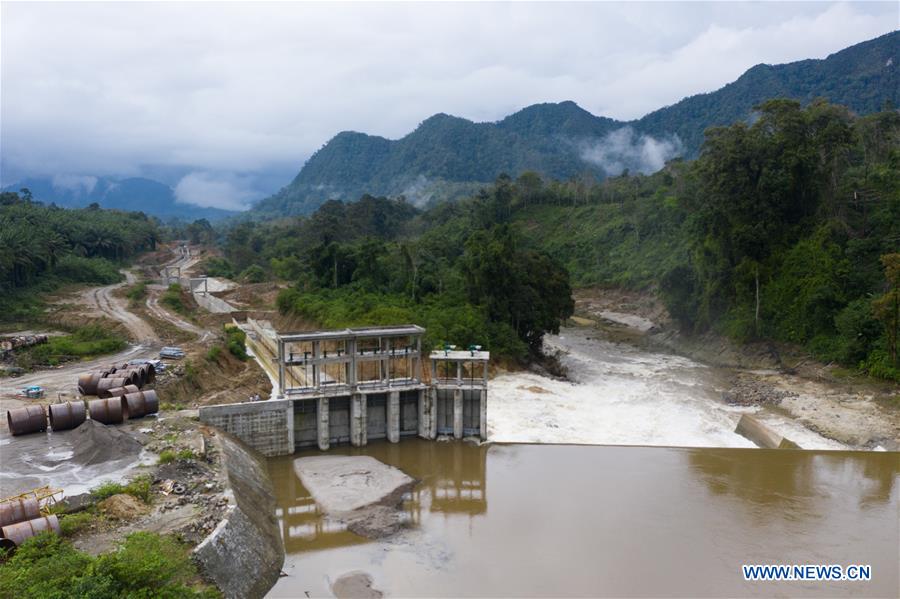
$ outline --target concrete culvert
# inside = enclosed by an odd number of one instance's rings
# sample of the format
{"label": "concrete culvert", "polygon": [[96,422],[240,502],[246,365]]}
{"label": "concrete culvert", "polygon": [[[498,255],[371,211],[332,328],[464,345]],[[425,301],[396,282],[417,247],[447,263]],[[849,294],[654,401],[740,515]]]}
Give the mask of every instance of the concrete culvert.
{"label": "concrete culvert", "polygon": [[49,405],[49,419],[51,428],[56,431],[63,430],[72,429],[80,425],[86,420],[87,412],[84,402],[79,401],[77,402],[68,402]]}
{"label": "concrete culvert", "polygon": [[38,500],[33,498],[11,499],[0,504],[0,528],[13,524],[29,520],[40,517],[40,512]]}
{"label": "concrete culvert", "polygon": [[88,403],[88,407],[91,419],[104,424],[118,424],[124,422],[128,417],[128,409],[124,397],[115,397],[113,398],[92,400]]}
{"label": "concrete culvert", "polygon": [[44,406],[40,405],[32,405],[14,409],[7,412],[8,427],[12,435],[20,435],[29,433],[47,431],[47,418]]}
{"label": "concrete culvert", "polygon": [[128,406],[129,417],[136,418],[151,414],[158,412],[159,403],[155,390],[147,390],[141,392],[125,394],[124,399]]}
{"label": "concrete culvert", "polygon": [[24,541],[42,532],[50,531],[60,535],[60,529],[58,520],[56,515],[51,515],[46,517],[41,517],[2,527],[1,531],[4,538],[11,540],[17,546],[21,545]]}

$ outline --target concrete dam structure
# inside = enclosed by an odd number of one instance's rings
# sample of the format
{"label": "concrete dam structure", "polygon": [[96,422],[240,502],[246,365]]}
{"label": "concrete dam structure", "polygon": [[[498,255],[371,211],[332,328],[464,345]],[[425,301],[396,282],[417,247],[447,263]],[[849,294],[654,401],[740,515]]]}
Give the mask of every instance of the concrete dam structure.
{"label": "concrete dam structure", "polygon": [[266,322],[250,319],[240,327],[247,333],[247,343],[278,387],[272,400],[200,407],[200,420],[233,434],[265,456],[288,455],[305,448],[316,447],[323,451],[335,444],[366,445],[370,440],[383,439],[395,443],[410,435],[433,440],[439,435],[487,439],[486,408],[489,352],[473,349],[463,351],[452,349],[432,351],[427,361],[422,354],[422,338],[426,330],[416,325],[358,328],[279,334]]}

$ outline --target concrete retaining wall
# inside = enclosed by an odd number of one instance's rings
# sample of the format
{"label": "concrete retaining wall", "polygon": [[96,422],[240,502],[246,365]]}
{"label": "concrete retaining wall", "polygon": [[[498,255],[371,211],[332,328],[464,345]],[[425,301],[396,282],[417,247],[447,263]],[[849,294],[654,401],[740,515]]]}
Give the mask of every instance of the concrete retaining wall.
{"label": "concrete retaining wall", "polygon": [[265,461],[261,457],[238,440],[226,434],[218,434],[217,438],[227,475],[227,481],[232,493],[232,499],[225,516],[216,528],[194,551],[195,557],[205,575],[216,583],[226,598],[262,598],[278,580],[284,561],[284,549],[275,513],[276,501]]}
{"label": "concrete retaining wall", "polygon": [[236,436],[248,445],[267,457],[292,454],[294,450],[294,410],[290,400],[269,400],[260,402],[205,406],[199,409],[199,420]]}
{"label": "concrete retaining wall", "polygon": [[213,313],[231,313],[237,310],[227,302],[215,296],[208,293],[194,293],[193,296],[198,305]]}

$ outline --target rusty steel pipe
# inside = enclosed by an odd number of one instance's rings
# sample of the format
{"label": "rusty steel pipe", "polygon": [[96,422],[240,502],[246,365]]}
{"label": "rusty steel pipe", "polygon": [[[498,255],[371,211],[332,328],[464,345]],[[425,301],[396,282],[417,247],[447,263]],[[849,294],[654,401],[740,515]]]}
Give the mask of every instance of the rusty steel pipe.
{"label": "rusty steel pipe", "polygon": [[31,498],[11,499],[0,504],[0,528],[13,524],[29,520],[40,517],[39,501],[32,496]]}
{"label": "rusty steel pipe", "polygon": [[126,385],[122,387],[115,387],[107,390],[105,395],[99,397],[105,398],[114,397],[120,397],[125,395],[129,393],[133,393],[140,392],[140,390],[137,386],[133,385]]}
{"label": "rusty steel pipe", "polygon": [[85,404],[81,401],[69,402],[49,405],[49,417],[50,425],[54,431],[71,429],[77,427],[85,421],[87,416]]}
{"label": "rusty steel pipe", "polygon": [[98,382],[106,376],[103,372],[90,372],[81,375],[78,379],[78,391],[83,395],[96,395]]}
{"label": "rusty steel pipe", "polygon": [[36,518],[2,527],[0,531],[4,537],[10,540],[18,546],[28,539],[42,532],[49,531],[60,535],[60,529],[58,519],[56,515]]}
{"label": "rusty steel pipe", "polygon": [[110,388],[123,387],[131,382],[127,377],[120,377],[118,372],[116,377],[107,378],[101,379],[97,386],[96,395],[100,398],[106,398],[110,396],[108,392]]}
{"label": "rusty steel pipe", "polygon": [[46,431],[47,427],[47,417],[44,405],[30,405],[23,407],[7,411],[7,418],[9,429],[12,435],[18,435]]}
{"label": "rusty steel pipe", "polygon": [[156,380],[156,368],[152,364],[148,363],[145,365],[147,369],[148,373],[147,382],[152,383]]}
{"label": "rusty steel pipe", "polygon": [[87,404],[91,419],[104,424],[118,424],[127,420],[129,416],[128,407],[123,396],[113,398],[92,400]]}
{"label": "rusty steel pipe", "polygon": [[154,390],[147,390],[136,393],[125,394],[124,399],[127,405],[130,418],[137,418],[158,412],[159,405],[158,398]]}

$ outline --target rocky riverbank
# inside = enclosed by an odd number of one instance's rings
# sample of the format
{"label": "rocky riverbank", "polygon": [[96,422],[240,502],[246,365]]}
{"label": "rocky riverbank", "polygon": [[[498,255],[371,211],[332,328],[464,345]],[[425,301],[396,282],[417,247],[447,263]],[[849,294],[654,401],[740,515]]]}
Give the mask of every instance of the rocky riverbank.
{"label": "rocky riverbank", "polygon": [[900,450],[900,386],[860,377],[840,378],[833,366],[819,363],[792,347],[770,343],[759,343],[742,346],[714,334],[692,337],[684,335],[675,328],[662,303],[651,294],[593,288],[576,291],[576,324],[597,328],[597,336],[658,351],[662,349],[723,370],[731,381],[722,394],[722,402],[738,406],[761,406],[775,414],[793,420],[811,431],[854,448]]}

